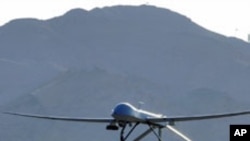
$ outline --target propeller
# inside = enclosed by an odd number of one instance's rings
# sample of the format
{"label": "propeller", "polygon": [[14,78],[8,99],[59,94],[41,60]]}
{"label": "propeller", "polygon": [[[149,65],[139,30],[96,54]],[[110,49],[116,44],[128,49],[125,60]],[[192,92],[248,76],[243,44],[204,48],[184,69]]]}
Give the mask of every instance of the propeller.
{"label": "propeller", "polygon": [[179,136],[186,141],[193,141],[190,139],[185,135],[176,129],[172,126],[168,125],[166,125],[166,128],[173,132]]}

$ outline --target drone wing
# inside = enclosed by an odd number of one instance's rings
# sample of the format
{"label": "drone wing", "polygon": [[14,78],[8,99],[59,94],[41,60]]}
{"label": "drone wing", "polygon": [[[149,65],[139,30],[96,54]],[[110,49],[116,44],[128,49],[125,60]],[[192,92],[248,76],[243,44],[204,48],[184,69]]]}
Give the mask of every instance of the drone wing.
{"label": "drone wing", "polygon": [[183,116],[171,117],[155,118],[149,118],[148,121],[151,122],[174,122],[172,123],[177,122],[185,121],[202,120],[212,119],[221,118],[230,117],[244,115],[250,114],[250,111],[243,111],[239,112],[226,113],[218,114],[204,115],[188,116]]}
{"label": "drone wing", "polygon": [[[147,122],[152,122],[150,123],[157,122],[169,122],[171,123],[184,121],[203,120],[212,119],[229,117],[236,116],[245,115],[250,114],[250,111],[242,111],[240,112],[236,112],[219,114],[205,115],[186,116],[167,117],[166,116],[161,118],[147,118]],[[34,114],[19,113],[13,112],[3,112],[6,114],[21,116],[37,118],[43,119],[58,120],[67,121],[86,122],[90,122],[109,123],[115,120],[112,118],[91,118],[73,117],[55,116],[49,116]]]}
{"label": "drone wing", "polygon": [[6,114],[20,116],[28,117],[37,118],[43,119],[56,120],[66,121],[81,122],[89,122],[104,123],[109,123],[113,121],[115,119],[111,118],[86,118],[76,117],[72,117],[56,116],[47,116],[35,114],[18,113],[13,112],[3,112]]}

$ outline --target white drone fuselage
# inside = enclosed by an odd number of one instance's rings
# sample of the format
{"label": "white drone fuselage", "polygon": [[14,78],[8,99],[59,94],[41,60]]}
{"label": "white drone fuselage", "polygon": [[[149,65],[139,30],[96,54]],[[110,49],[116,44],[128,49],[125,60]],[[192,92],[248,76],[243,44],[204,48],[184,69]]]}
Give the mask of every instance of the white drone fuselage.
{"label": "white drone fuselage", "polygon": [[113,116],[116,121],[136,122],[143,122],[150,118],[160,118],[167,117],[161,114],[157,114],[140,109],[139,109],[128,103],[118,103],[113,110],[111,115]]}

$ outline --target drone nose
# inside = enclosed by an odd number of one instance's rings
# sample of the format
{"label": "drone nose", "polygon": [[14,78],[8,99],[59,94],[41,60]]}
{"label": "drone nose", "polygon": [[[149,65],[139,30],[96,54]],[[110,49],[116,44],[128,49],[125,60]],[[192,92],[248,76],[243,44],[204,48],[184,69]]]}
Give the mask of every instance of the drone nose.
{"label": "drone nose", "polygon": [[112,113],[113,118],[114,117],[119,116],[125,116],[132,115],[134,110],[133,109],[131,106],[123,103],[122,104],[118,104],[114,109]]}

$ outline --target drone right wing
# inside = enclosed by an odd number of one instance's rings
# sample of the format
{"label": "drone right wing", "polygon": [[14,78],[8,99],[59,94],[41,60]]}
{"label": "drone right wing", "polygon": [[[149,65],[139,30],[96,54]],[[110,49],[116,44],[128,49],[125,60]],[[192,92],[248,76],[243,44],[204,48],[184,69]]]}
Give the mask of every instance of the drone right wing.
{"label": "drone right wing", "polygon": [[87,118],[75,117],[71,117],[55,116],[49,116],[34,114],[19,113],[13,112],[3,112],[6,114],[20,116],[26,117],[37,118],[43,119],[56,120],[66,121],[81,122],[89,122],[104,123],[109,123],[113,121],[115,119],[111,118]]}

